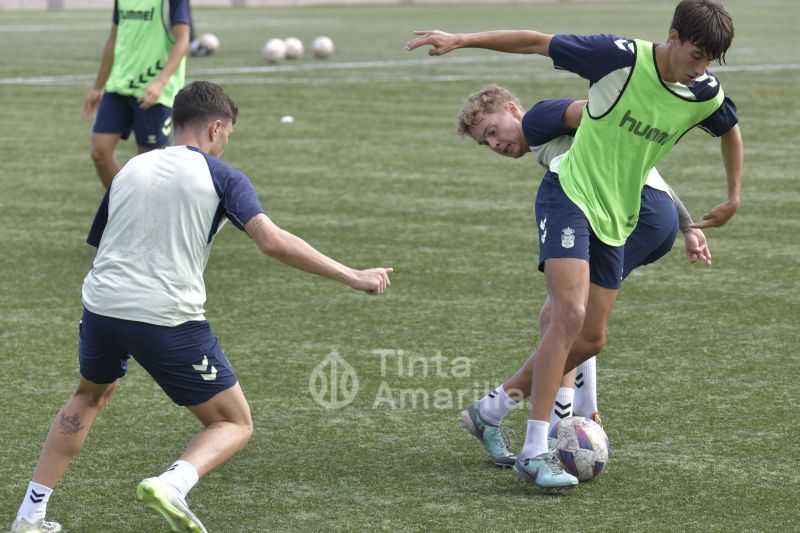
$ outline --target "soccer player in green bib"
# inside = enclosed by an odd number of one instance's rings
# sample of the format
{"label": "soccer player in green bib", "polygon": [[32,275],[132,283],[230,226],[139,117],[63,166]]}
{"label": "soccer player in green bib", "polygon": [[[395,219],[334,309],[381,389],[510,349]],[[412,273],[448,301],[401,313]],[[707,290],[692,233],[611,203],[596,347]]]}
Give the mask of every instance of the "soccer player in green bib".
{"label": "soccer player in green bib", "polygon": [[[724,225],[739,208],[743,162],[743,146],[733,102],[726,98],[717,79],[706,69],[712,61],[723,62],[734,33],[731,17],[716,0],[682,0],[676,8],[666,42],[660,44],[608,35],[579,36],[546,34],[533,31],[495,31],[457,35],[438,31],[416,31],[416,38],[405,45],[407,51],[430,45],[429,55],[438,56],[459,48],[485,48],[504,52],[536,54],[552,58],[555,68],[572,71],[590,81],[589,99],[571,149],[551,162],[548,178],[543,180],[538,192],[536,215],[539,228],[540,261],[546,278],[551,307],[551,321],[530,361],[532,399],[525,442],[512,467],[518,480],[556,491],[574,486],[579,481],[565,471],[547,445],[548,418],[563,374],[583,362],[567,356],[582,326],[589,287],[589,248],[603,247],[601,265],[592,257],[593,268],[603,269],[608,275],[622,276],[623,245],[638,222],[640,194],[648,174],[688,130],[698,126],[721,139],[721,150],[727,179],[728,199],[714,208],[692,227],[703,228]],[[521,158],[526,152],[521,144],[506,140],[503,146],[491,146],[498,153]],[[483,143],[497,142],[492,127],[484,127]]]}
{"label": "soccer player in green bib", "polygon": [[93,131],[91,156],[101,181],[106,189],[121,168],[114,156],[114,150],[120,138],[125,139],[134,131],[139,154],[168,145],[172,126],[171,110],[174,97],[185,83],[185,57],[189,47],[191,19],[189,0],[115,0],[112,28],[104,49],[95,83],[84,99],[82,111],[86,119],[96,115]]}

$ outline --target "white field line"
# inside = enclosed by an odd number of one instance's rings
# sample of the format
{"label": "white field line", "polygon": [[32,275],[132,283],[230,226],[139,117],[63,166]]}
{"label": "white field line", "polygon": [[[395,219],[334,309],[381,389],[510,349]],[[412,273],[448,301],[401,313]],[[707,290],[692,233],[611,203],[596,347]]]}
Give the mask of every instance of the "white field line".
{"label": "white field line", "polygon": [[[473,75],[400,75],[372,78],[349,76],[332,78],[302,77],[280,78],[259,77],[251,78],[220,78],[212,77],[207,79],[223,85],[263,85],[276,84],[285,85],[340,84],[389,83],[416,82],[424,83],[431,82],[476,81],[488,83],[495,82],[498,78],[477,73]],[[536,76],[536,79],[570,78],[575,76],[571,74],[554,72]],[[502,75],[502,81],[517,80],[530,80],[531,76],[527,74]]]}
{"label": "white field line", "polygon": [[[410,67],[449,64],[472,64],[499,63],[532,59],[524,55],[426,57],[420,58],[374,61],[271,65],[247,67],[189,68],[186,76],[192,79],[207,77],[218,79],[223,76],[235,76],[225,80],[229,83],[350,83],[378,81],[455,80],[484,78],[478,75],[417,75],[413,76],[396,74],[376,77],[367,76],[361,77],[353,76],[329,78],[295,78],[273,77],[241,78],[235,75],[296,73],[344,70],[377,70],[389,68]],[[56,76],[12,77],[0,78],[0,85],[68,85],[83,84],[94,79],[95,74],[75,74]],[[796,63],[781,64],[730,65],[715,67],[714,72],[739,72],[800,70],[800,64]],[[532,78],[543,77],[549,78],[575,76],[567,72],[538,73],[529,71],[525,75]]]}
{"label": "white field line", "polygon": [[[242,20],[214,21],[214,28],[269,27],[284,27],[290,25],[307,27],[308,26],[340,25],[339,21],[332,19],[285,19],[253,18],[255,19]],[[0,25],[0,33],[23,32],[49,32],[95,30],[110,30],[112,22],[110,13],[105,22],[90,22],[63,24],[46,24]]]}
{"label": "white field line", "polygon": [[0,32],[4,33],[33,32],[47,32],[68,31],[91,30],[110,30],[111,26],[111,19],[110,16],[108,22],[104,23],[87,23],[65,24],[57,24],[15,25],[0,25]]}

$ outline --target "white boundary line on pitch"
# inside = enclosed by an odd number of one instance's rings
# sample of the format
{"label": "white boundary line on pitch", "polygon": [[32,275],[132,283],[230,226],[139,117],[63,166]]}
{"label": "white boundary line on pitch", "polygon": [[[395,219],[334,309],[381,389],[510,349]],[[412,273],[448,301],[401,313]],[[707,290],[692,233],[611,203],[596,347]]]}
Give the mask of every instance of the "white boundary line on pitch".
{"label": "white boundary line on pitch", "polygon": [[[489,83],[497,82],[499,78],[504,82],[511,80],[532,80],[529,74],[504,75],[500,77],[483,76],[475,75],[402,75],[369,78],[352,76],[329,78],[292,77],[288,78],[262,77],[256,77],[220,78],[212,77],[208,80],[225,85],[237,85],[280,84],[284,85],[295,84],[354,84],[375,83],[422,82],[478,81]],[[537,74],[534,79],[562,79],[575,78],[574,74],[554,72],[555,73]]]}
{"label": "white boundary line on pitch", "polygon": [[[339,21],[331,19],[270,19],[265,17],[247,20],[215,21],[214,28],[266,27],[282,27],[288,25],[319,26],[324,25],[340,25]],[[91,22],[63,24],[40,24],[18,25],[0,25],[0,33],[21,32],[39,32],[46,31],[51,32],[89,30],[111,30],[111,17],[109,16],[107,22]]]}
{"label": "white boundary line on pitch", "polygon": [[[377,69],[393,67],[406,67],[449,64],[456,63],[498,63],[531,59],[525,55],[498,55],[494,56],[477,56],[433,57],[397,60],[326,63],[317,63],[298,65],[275,65],[251,67],[231,67],[188,69],[187,76],[193,79],[206,75],[214,77],[233,74],[261,74],[366,69]],[[94,79],[95,74],[73,74],[75,75],[0,78],[0,85],[57,85],[85,83]],[[800,70],[800,63],[788,63],[786,64],[765,64],[720,66],[714,69],[715,72],[735,72]],[[279,78],[274,81],[292,83],[292,78]],[[542,76],[543,73],[530,72],[531,77]],[[563,76],[575,76],[564,71]],[[372,80],[363,78],[364,83]],[[321,78],[312,81],[323,82]],[[352,83],[353,77],[347,77]],[[453,79],[460,79],[457,74]],[[399,76],[391,79],[403,78]],[[328,81],[337,81],[332,78]]]}

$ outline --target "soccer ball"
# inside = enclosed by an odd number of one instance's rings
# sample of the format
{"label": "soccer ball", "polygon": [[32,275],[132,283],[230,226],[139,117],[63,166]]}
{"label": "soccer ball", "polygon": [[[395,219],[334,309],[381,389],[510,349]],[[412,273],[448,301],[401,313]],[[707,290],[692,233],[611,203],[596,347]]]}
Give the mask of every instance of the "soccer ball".
{"label": "soccer ball", "polygon": [[312,44],[312,50],[315,57],[320,58],[327,58],[331,56],[334,51],[334,43],[329,37],[325,36],[320,36],[315,38]]}
{"label": "soccer ball", "polygon": [[198,39],[198,43],[200,47],[204,48],[209,55],[219,50],[220,42],[217,36],[211,33],[206,33],[201,35]]}
{"label": "soccer ball", "polygon": [[220,43],[218,37],[210,33],[206,33],[197,38],[196,38],[190,43],[189,52],[192,57],[201,57],[210,55],[214,53],[219,49]]}
{"label": "soccer ball", "polygon": [[548,440],[551,449],[555,448],[565,470],[582,481],[589,481],[600,475],[604,470],[608,462],[610,451],[610,443],[602,427],[593,421],[582,417],[566,417],[556,426],[550,432]]}
{"label": "soccer ball", "polygon": [[276,63],[284,59],[286,56],[287,47],[285,41],[273,37],[266,42],[262,50],[263,57],[270,63]]}
{"label": "soccer ball", "polygon": [[286,51],[285,55],[286,59],[300,59],[304,52],[304,47],[302,41],[299,39],[294,37],[290,37],[285,40],[286,47]]}

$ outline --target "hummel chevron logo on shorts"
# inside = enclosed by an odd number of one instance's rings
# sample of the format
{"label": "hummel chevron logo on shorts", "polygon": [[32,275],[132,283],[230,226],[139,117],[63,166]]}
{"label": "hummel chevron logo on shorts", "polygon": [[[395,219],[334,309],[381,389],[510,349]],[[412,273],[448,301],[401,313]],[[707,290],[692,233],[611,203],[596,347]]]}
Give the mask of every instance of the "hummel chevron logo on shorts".
{"label": "hummel chevron logo on shorts", "polygon": [[207,381],[212,381],[216,379],[217,375],[217,369],[212,365],[209,372],[205,373],[209,366],[208,360],[207,356],[204,356],[201,364],[198,365],[192,364],[193,369],[199,371],[202,378]]}
{"label": "hummel chevron logo on shorts", "polygon": [[546,217],[540,221],[541,237],[541,243],[544,244],[546,239],[547,232],[546,227]]}
{"label": "hummel chevron logo on shorts", "polygon": [[168,137],[172,129],[172,117],[168,117],[165,121],[161,130],[163,135]]}

